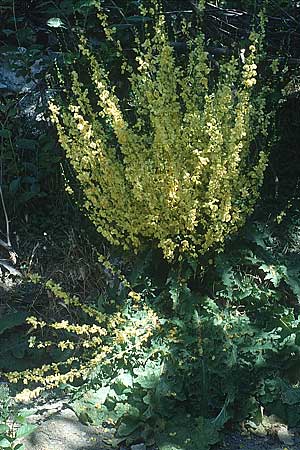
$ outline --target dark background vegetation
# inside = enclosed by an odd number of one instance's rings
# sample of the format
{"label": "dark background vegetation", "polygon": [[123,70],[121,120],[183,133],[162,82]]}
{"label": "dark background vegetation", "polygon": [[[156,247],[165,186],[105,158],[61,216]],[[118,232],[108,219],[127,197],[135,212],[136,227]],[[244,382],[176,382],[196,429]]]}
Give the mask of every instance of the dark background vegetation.
{"label": "dark background vegetation", "polygon": [[[0,209],[0,238],[7,240],[5,210],[9,220],[9,236],[14,250],[18,255],[18,267],[25,275],[34,271],[62,283],[69,292],[77,294],[84,302],[95,301],[101,306],[104,298],[117,290],[118,284],[112,275],[103,270],[97,258],[97,251],[104,253],[117,267],[134,269],[126,272],[137,291],[151,290],[145,280],[151,278],[153,290],[161,305],[174,295],[172,277],[158,255],[143,255],[136,261],[127,255],[123,257],[98,236],[76,203],[65,192],[66,179],[72,177],[72,171],[58,143],[47,113],[47,101],[60,88],[55,79],[55,68],[58,63],[66,75],[74,62],[80,65],[76,48],[78,31],[84,31],[96,53],[106,56],[106,62],[113,72],[115,61],[96,17],[93,2],[88,0],[36,1],[0,0],[0,60],[4,67],[0,81],[0,182],[5,208]],[[268,20],[265,47],[267,64],[278,58],[278,71],[271,81],[266,69],[266,83],[272,83],[273,93],[269,101],[269,108],[276,108],[273,144],[260,200],[253,215],[239,235],[229,239],[225,252],[215,260],[215,265],[190,282],[182,303],[194,301],[191,292],[200,292],[213,298],[224,317],[237,334],[236,348],[244,354],[234,363],[219,357],[218,366],[211,363],[210,352],[229,342],[220,327],[214,335],[214,346],[206,354],[209,376],[218,378],[208,394],[215,403],[206,405],[210,413],[216,411],[224,400],[223,388],[229,395],[238,390],[237,398],[250,401],[244,412],[237,408],[232,416],[238,420],[246,416],[251,407],[261,401],[286,419],[299,404],[299,387],[291,402],[275,402],[274,396],[294,388],[284,383],[300,381],[299,342],[272,349],[272,339],[281,343],[293,334],[299,335],[300,261],[300,107],[300,5],[298,1],[270,0],[267,7]],[[42,310],[45,318],[59,317],[61,310],[42,287],[28,283],[19,283],[9,290],[9,271],[2,267],[0,289],[0,370],[22,369],[34,366],[46,356],[27,349],[24,320],[28,310],[34,313]],[[258,0],[226,1],[207,2],[203,18],[205,35],[212,66],[217,68],[220,59],[244,46],[262,3]],[[138,15],[138,1],[104,0],[111,23],[117,30],[118,36],[130,51],[133,31],[142,29],[144,19]],[[163,7],[170,26],[173,45],[179,55],[185,55],[186,47],[179,25],[183,17],[196,23],[199,13],[194,1],[164,0]],[[251,323],[236,324],[230,312],[225,311],[239,304]],[[209,340],[216,309],[208,307],[204,332]],[[248,365],[254,375],[251,396],[246,382],[239,385],[239,380],[246,380]],[[190,364],[175,345],[173,351],[176,358]],[[187,397],[193,397],[194,384],[184,387]],[[237,364],[239,370],[227,385],[232,374],[230,364]],[[287,328],[280,332],[280,319],[286,317]],[[7,249],[1,248],[2,259],[9,260]],[[293,413],[295,425],[300,423],[300,416]],[[183,320],[185,312],[178,311],[178,320]],[[251,347],[247,338],[256,335]],[[186,384],[178,366],[174,368]],[[190,331],[187,324],[185,335],[188,340]],[[57,354],[48,355],[48,360],[57,358]],[[167,316],[164,306],[156,306]],[[257,346],[261,337],[265,346]],[[186,268],[187,279],[191,270]]]}

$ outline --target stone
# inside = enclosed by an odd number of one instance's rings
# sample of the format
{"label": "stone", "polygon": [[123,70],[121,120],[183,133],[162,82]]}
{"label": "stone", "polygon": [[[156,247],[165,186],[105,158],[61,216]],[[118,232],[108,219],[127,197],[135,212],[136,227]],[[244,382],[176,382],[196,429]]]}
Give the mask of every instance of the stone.
{"label": "stone", "polygon": [[[53,408],[54,415],[50,414],[47,420],[43,421],[33,433],[21,440],[27,450],[37,450],[106,450],[107,446],[104,441],[110,437],[110,433],[101,427],[89,426],[81,424],[73,411],[69,409],[64,409],[57,413]],[[38,415],[35,419],[40,422]],[[46,408],[52,410],[48,405]]]}
{"label": "stone", "polygon": [[131,450],[147,450],[146,447],[147,446],[143,443],[139,443],[141,444],[135,444],[131,446]]}
{"label": "stone", "polygon": [[277,434],[280,441],[286,445],[293,445],[294,443],[294,434],[290,431],[289,431],[287,426],[283,425],[281,425],[277,430]]}

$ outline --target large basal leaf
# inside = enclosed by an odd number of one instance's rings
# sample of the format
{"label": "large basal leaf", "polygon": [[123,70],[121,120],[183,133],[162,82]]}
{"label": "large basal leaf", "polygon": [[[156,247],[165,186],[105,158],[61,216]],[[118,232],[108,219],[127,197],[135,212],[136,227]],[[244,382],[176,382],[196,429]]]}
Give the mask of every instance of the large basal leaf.
{"label": "large basal leaf", "polygon": [[0,436],[2,432],[3,433],[7,433],[5,432],[9,431],[9,426],[5,424],[0,424]]}
{"label": "large basal leaf", "polygon": [[289,405],[293,405],[297,404],[300,405],[300,388],[298,387],[294,387],[283,381],[281,383],[281,398],[283,402]]}
{"label": "large basal leaf", "polygon": [[29,417],[36,413],[36,410],[32,409],[23,409],[19,410],[17,415],[15,418],[15,422],[21,425],[25,424],[28,417]]}
{"label": "large basal leaf", "polygon": [[139,384],[142,388],[147,389],[152,389],[156,387],[159,381],[161,373],[161,366],[151,362],[148,362],[144,368],[138,368],[134,369],[134,374],[138,376],[137,377],[134,381]]}
{"label": "large basal leaf", "polygon": [[216,444],[219,440],[218,430],[211,420],[200,417],[196,419],[182,415],[172,419],[167,423],[165,431],[156,435],[156,440],[159,450],[209,450],[211,445]]}
{"label": "large basal leaf", "polygon": [[159,450],[209,450],[211,446],[216,444],[220,439],[219,432],[230,417],[227,406],[234,400],[234,394],[229,394],[227,397],[223,407],[217,417],[213,419],[209,419],[201,417],[193,418],[183,412],[175,417],[166,422],[165,430],[157,434],[156,440]]}
{"label": "large basal leaf", "polygon": [[130,416],[126,418],[125,418],[122,422],[118,428],[117,433],[117,437],[124,438],[128,437],[129,436],[137,430],[141,425],[141,421],[139,417],[137,416]]}
{"label": "large basal leaf", "polygon": [[110,390],[110,388],[109,386],[105,386],[100,388],[95,392],[89,392],[86,397],[86,400],[91,403],[96,405],[100,405],[104,404],[106,400]]}
{"label": "large basal leaf", "polygon": [[110,391],[110,387],[105,386],[100,388],[96,391],[89,391],[80,398],[71,403],[71,407],[82,423],[88,424],[101,425],[104,420],[108,417],[109,412],[107,408],[104,404]]}
{"label": "large basal leaf", "polygon": [[140,413],[138,409],[128,403],[117,403],[114,409],[114,412],[116,416],[119,420],[121,418],[132,417],[138,418],[140,417]]}
{"label": "large basal leaf", "polygon": [[133,384],[133,380],[132,375],[128,372],[121,371],[115,380],[115,382],[124,386],[128,388],[132,388]]}
{"label": "large basal leaf", "polygon": [[266,280],[270,280],[274,286],[274,287],[278,287],[281,281],[281,280],[285,280],[287,277],[287,270],[286,266],[282,265],[274,266],[276,265],[274,265],[263,264],[258,268],[264,271],[265,275],[264,279]]}
{"label": "large basal leaf", "polygon": [[109,416],[109,411],[105,405],[93,405],[85,403],[81,400],[75,400],[70,406],[77,416],[82,423],[88,425],[90,424],[100,426]]}
{"label": "large basal leaf", "polygon": [[300,257],[296,257],[292,256],[294,257],[290,257],[287,266],[287,277],[286,282],[289,286],[297,298],[300,299]]}
{"label": "large basal leaf", "polygon": [[11,442],[5,437],[1,439],[0,440],[0,449],[7,449],[5,448],[10,449],[11,447]]}
{"label": "large basal leaf", "polygon": [[18,429],[16,433],[16,436],[18,439],[27,436],[37,429],[37,425],[36,425],[25,423],[19,428]]}
{"label": "large basal leaf", "polygon": [[25,312],[14,312],[16,313],[11,313],[6,315],[0,319],[0,334],[4,333],[5,331],[14,327],[19,326],[24,323],[25,319],[27,315]]}

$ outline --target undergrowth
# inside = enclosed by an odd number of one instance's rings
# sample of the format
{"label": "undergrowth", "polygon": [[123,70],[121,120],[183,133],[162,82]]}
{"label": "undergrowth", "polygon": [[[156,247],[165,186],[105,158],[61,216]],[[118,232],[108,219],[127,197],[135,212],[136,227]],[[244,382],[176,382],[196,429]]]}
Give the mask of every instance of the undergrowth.
{"label": "undergrowth", "polygon": [[[108,425],[116,429],[111,445],[138,443],[156,444],[160,450],[207,450],[221,439],[224,428],[243,423],[260,424],[264,415],[275,414],[290,426],[300,426],[300,363],[300,321],[299,317],[300,277],[300,240],[299,201],[294,173],[298,160],[296,149],[293,154],[274,151],[264,187],[265,196],[255,214],[237,236],[227,238],[224,251],[216,256],[212,254],[202,256],[196,261],[184,255],[180,262],[168,264],[157,249],[145,250],[138,256],[118,252],[93,238],[93,245],[89,242],[87,227],[76,227],[77,216],[72,208],[63,219],[66,197],[55,203],[56,212],[53,220],[53,203],[44,210],[52,219],[36,215],[20,223],[14,240],[21,241],[21,268],[25,278],[12,289],[1,289],[0,348],[1,381],[8,381],[17,401],[21,403],[33,400],[47,390],[60,389],[71,396],[70,406],[83,423],[97,425]],[[29,190],[37,198],[36,183],[46,178],[52,162],[39,177],[27,179],[22,158],[11,159],[9,155],[12,149],[32,151],[27,162],[31,164],[38,154],[29,134],[21,142],[14,135],[14,123],[5,119],[11,118],[10,102],[6,101],[1,111],[2,135],[2,154],[12,165],[20,163],[18,171],[6,165],[7,174],[16,176],[5,185],[6,193],[16,188],[22,203]],[[6,388],[1,405],[1,439],[13,448],[18,428],[10,428],[13,416]],[[68,17],[61,15],[49,24],[58,28],[67,25]],[[39,142],[42,150],[48,151],[46,134]],[[117,31],[133,29],[130,21],[121,25]],[[17,407],[14,413],[21,427],[26,417],[18,416]],[[287,186],[291,186],[293,197],[287,195]],[[98,253],[99,248],[106,250],[104,256]],[[68,0],[65,7],[72,7]]]}
{"label": "undergrowth", "polygon": [[24,444],[20,443],[20,439],[32,433],[37,427],[34,425],[27,422],[27,418],[35,412],[27,409],[21,409],[15,404],[14,400],[10,395],[9,387],[5,384],[0,385],[0,448],[8,450],[25,450]]}
{"label": "undergrowth", "polygon": [[[157,254],[143,255],[125,278],[118,272],[119,281],[112,290],[113,296],[108,295],[89,306],[67,294],[53,282],[36,277],[31,280],[52,296],[62,310],[69,311],[64,320],[59,320],[59,315],[46,323],[41,316],[33,317],[28,314],[25,320],[29,335],[27,345],[29,350],[52,355],[53,360],[35,369],[6,373],[6,377],[12,382],[26,383],[25,388],[17,397],[20,401],[27,400],[46,389],[59,387],[68,391],[74,397],[71,406],[82,422],[89,424],[109,424],[117,429],[111,444],[141,442],[156,443],[160,449],[176,448],[204,450],[219,441],[224,426],[247,420],[260,424],[263,414],[275,414],[292,426],[299,425],[299,373],[300,325],[298,311],[300,260],[294,244],[287,253],[279,238],[285,224],[251,222],[238,237],[229,242],[227,250],[212,261],[209,270],[205,271],[188,263],[182,264],[179,271],[165,270]],[[295,236],[294,229],[295,225],[292,220],[291,236]],[[156,265],[160,270],[153,268],[153,256]],[[107,261],[106,268],[114,267]]]}

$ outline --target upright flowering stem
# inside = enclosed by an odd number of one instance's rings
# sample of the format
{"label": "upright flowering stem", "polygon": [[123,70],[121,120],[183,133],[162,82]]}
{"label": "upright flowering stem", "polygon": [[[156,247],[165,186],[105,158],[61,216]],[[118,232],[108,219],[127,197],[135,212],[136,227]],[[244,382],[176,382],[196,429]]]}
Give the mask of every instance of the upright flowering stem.
{"label": "upright flowering stem", "polygon": [[[218,78],[212,75],[202,32],[189,42],[190,53],[186,65],[179,66],[169,41],[166,23],[157,1],[153,0],[152,7],[145,14],[153,14],[152,26],[147,27],[144,39],[136,38],[135,60],[131,66],[128,61],[123,64],[130,86],[130,100],[125,106],[130,108],[130,119],[115,91],[102,62],[97,60],[83,37],[80,44],[80,51],[88,66],[91,77],[91,88],[87,89],[80,80],[80,73],[72,72],[72,91],[67,105],[63,103],[58,107],[53,101],[50,105],[53,121],[57,128],[59,140],[75,170],[86,200],[84,206],[99,232],[112,243],[137,252],[145,242],[150,242],[162,249],[165,258],[170,261],[185,254],[194,256],[222,248],[226,237],[240,228],[253,209],[259,194],[267,161],[265,144],[269,118],[265,110],[265,100],[257,85],[258,69],[256,42],[260,42],[255,33],[251,35],[251,46],[243,51],[243,58],[234,58],[222,64]],[[99,16],[109,41],[113,41],[113,34],[103,10],[99,7]],[[91,98],[96,99],[97,106],[92,106]]]}

